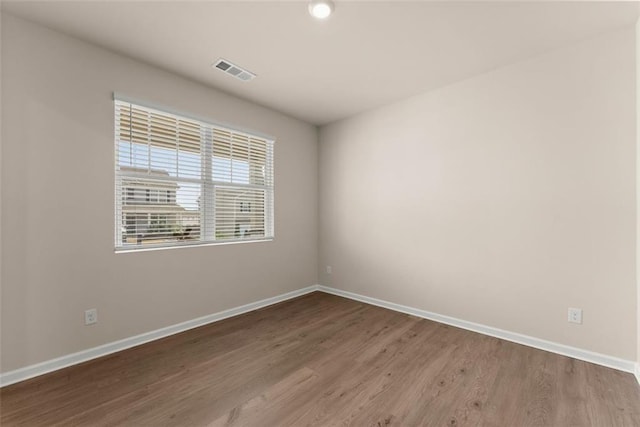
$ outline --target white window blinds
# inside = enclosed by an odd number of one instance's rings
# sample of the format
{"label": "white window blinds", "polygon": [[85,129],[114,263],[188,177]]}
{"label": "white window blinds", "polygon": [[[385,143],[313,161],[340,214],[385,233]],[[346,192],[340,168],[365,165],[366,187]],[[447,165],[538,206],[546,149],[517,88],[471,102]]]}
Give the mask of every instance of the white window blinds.
{"label": "white window blinds", "polygon": [[115,100],[115,134],[116,250],[188,245],[207,243],[272,239],[273,235],[274,186],[273,179],[273,141],[208,123],[130,103]]}

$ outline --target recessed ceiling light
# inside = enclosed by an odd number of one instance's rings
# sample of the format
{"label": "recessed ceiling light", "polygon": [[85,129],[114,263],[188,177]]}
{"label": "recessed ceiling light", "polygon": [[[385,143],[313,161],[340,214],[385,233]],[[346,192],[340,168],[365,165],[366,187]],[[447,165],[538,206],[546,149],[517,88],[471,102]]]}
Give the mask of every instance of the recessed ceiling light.
{"label": "recessed ceiling light", "polygon": [[330,0],[312,0],[309,5],[309,13],[314,17],[320,19],[326,19],[332,12],[334,8],[333,2]]}

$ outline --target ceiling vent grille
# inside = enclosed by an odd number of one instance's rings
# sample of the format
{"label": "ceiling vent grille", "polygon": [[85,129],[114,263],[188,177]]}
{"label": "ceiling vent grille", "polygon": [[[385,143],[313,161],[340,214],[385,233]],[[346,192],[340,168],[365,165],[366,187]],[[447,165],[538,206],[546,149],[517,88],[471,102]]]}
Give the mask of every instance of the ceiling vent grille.
{"label": "ceiling vent grille", "polygon": [[245,81],[250,81],[256,77],[255,74],[224,59],[219,59],[212,65],[216,68],[240,80]]}

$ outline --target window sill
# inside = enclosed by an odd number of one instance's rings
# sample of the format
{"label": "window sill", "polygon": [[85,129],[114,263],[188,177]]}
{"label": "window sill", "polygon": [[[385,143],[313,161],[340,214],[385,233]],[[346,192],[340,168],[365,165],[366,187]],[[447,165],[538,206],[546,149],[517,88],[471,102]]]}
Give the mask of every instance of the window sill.
{"label": "window sill", "polygon": [[270,242],[274,240],[274,238],[263,238],[265,239],[243,240],[224,241],[216,242],[206,242],[198,243],[163,246],[155,246],[129,247],[115,248],[115,253],[118,254],[131,253],[155,251],[164,250],[179,249],[209,246],[213,246],[228,245],[250,243]]}

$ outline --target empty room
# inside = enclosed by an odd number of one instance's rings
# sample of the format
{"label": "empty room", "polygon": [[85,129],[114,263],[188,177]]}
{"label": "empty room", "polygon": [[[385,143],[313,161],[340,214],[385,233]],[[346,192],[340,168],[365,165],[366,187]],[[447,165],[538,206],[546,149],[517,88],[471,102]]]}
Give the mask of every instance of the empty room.
{"label": "empty room", "polygon": [[5,426],[596,426],[640,426],[640,2],[471,1],[2,1],[0,5],[0,130],[0,425]]}

